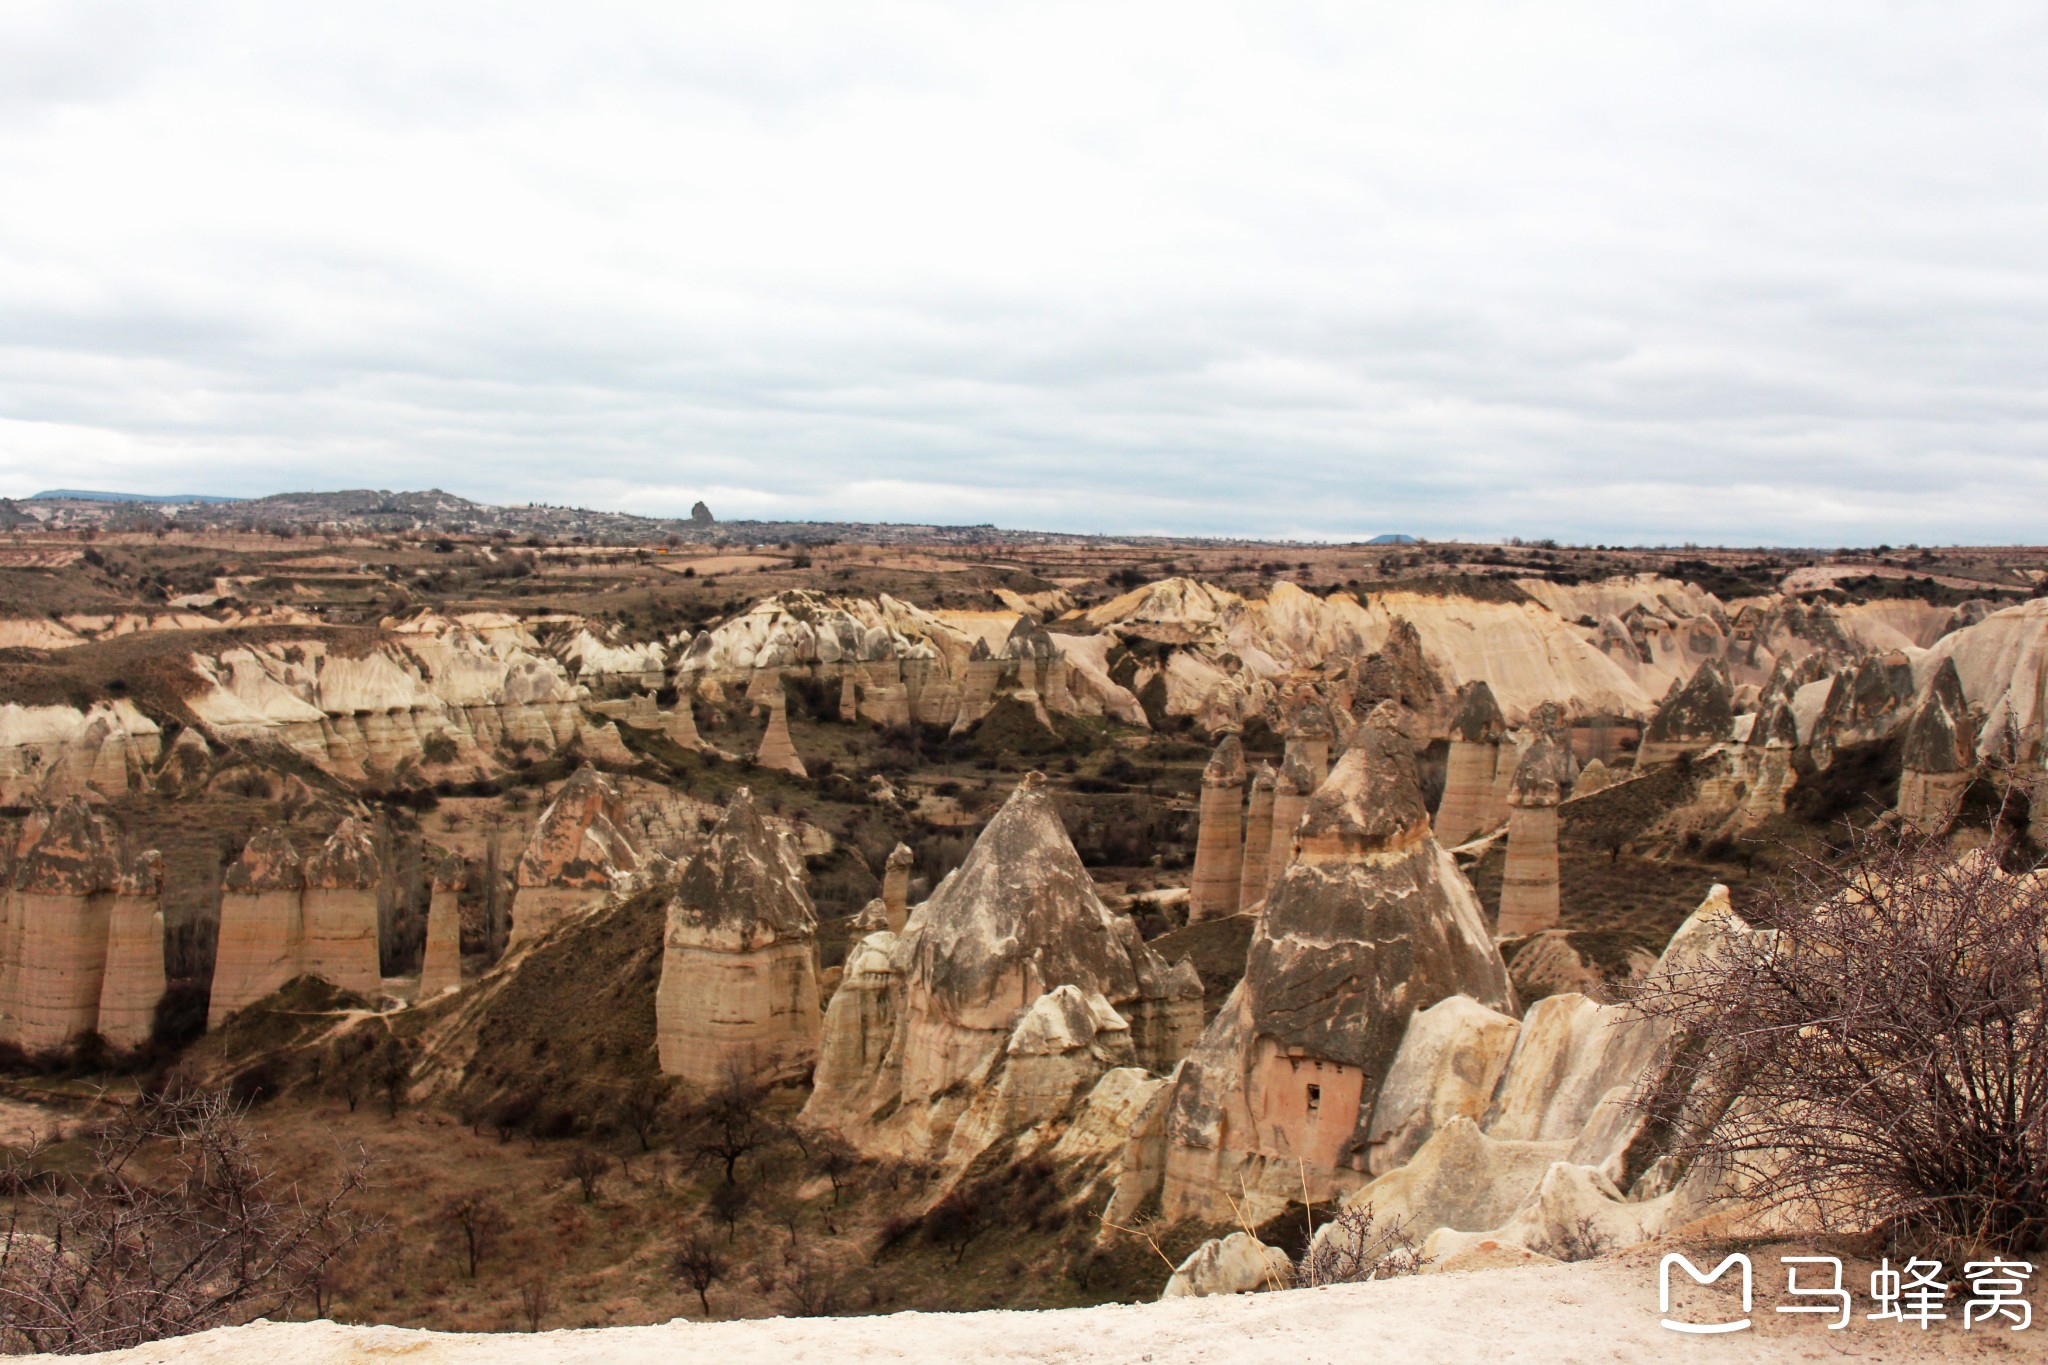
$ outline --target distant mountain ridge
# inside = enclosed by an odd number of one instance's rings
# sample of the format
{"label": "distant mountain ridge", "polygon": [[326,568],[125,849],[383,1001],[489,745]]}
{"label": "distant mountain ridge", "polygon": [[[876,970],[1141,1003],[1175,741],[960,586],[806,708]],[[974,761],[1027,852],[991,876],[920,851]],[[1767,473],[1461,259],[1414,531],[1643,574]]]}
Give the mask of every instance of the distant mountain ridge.
{"label": "distant mountain ridge", "polygon": [[127,502],[157,504],[227,504],[241,502],[247,499],[215,495],[188,494],[176,495],[160,495],[92,490],[55,489],[38,492],[27,500],[68,500],[110,502]]}

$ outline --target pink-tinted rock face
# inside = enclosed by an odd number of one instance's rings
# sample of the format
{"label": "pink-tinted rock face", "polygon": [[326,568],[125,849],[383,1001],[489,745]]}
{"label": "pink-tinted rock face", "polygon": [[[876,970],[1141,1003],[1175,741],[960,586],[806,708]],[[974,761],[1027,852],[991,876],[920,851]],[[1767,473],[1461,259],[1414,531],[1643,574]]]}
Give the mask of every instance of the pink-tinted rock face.
{"label": "pink-tinted rock face", "polygon": [[425,1000],[460,985],[461,976],[459,896],[466,872],[461,859],[450,856],[437,865],[434,873],[420,983],[416,999]]}
{"label": "pink-tinted rock face", "polygon": [[1219,744],[1204,773],[1198,819],[1197,846],[1190,890],[1189,920],[1193,922],[1236,914],[1241,891],[1243,846],[1243,791],[1246,769],[1240,738],[1229,734]]}
{"label": "pink-tinted rock face", "polygon": [[656,997],[657,1037],[661,1069],[696,1086],[715,1086],[734,1071],[754,1079],[802,1073],[815,1060],[822,1019],[817,973],[815,913],[805,887],[802,860],[764,823],[744,787],[733,797],[703,853],[687,866],[669,905],[662,974]]}
{"label": "pink-tinted rock face", "polygon": [[230,1014],[280,987],[299,973],[303,925],[304,869],[284,830],[267,826],[253,836],[225,876],[208,1019],[208,1029],[217,1028]]}
{"label": "pink-tinted rock face", "polygon": [[1245,816],[1238,905],[1241,910],[1249,910],[1263,900],[1268,885],[1277,774],[1270,764],[1261,763],[1252,778]]}
{"label": "pink-tinted rock face", "polygon": [[153,1030],[156,1009],[166,987],[163,916],[161,911],[162,873],[161,857],[153,849],[127,859],[109,903],[107,953],[98,1009],[100,1034],[114,1047],[136,1048],[148,1041]]}
{"label": "pink-tinted rock face", "polygon": [[592,767],[579,769],[562,787],[539,819],[515,869],[516,890],[513,908],[512,942],[519,942],[545,932],[566,915],[601,902],[615,885],[640,867],[640,855],[625,833],[626,811],[614,787]]}
{"label": "pink-tinted rock face", "polygon": [[117,831],[80,799],[27,819],[0,910],[0,1035],[33,1052],[61,1048],[84,1034],[97,1032],[117,1046],[132,1047],[147,1041],[164,984],[160,859],[153,851],[124,854]]}
{"label": "pink-tinted rock face", "polygon": [[10,1008],[15,1042],[31,1052],[60,1048],[78,1035],[96,1030],[107,948],[109,904],[121,871],[118,844],[107,824],[82,801],[74,799],[57,808],[16,867],[11,899]]}
{"label": "pink-tinted rock face", "polygon": [[767,701],[768,721],[756,758],[757,765],[763,768],[786,772],[799,777],[807,777],[807,770],[795,749],[788,725],[786,701],[779,689]]}
{"label": "pink-tinted rock face", "polygon": [[1483,682],[1470,683],[1462,690],[1452,723],[1444,791],[1434,820],[1438,840],[1453,846],[1496,828],[1507,816],[1498,796],[1501,745],[1506,733],[1505,721],[1489,687]]}
{"label": "pink-tinted rock face", "polygon": [[369,827],[353,817],[342,821],[324,845],[304,865],[306,887],[302,904],[303,938],[300,950],[300,971],[366,996],[374,996],[380,987],[379,926],[376,890],[383,872]]}

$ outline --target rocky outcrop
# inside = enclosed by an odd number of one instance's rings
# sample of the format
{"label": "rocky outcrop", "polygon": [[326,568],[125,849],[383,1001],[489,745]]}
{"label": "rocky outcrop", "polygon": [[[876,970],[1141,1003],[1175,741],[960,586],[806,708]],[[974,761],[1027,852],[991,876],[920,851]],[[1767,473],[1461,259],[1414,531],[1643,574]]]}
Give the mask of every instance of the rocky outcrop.
{"label": "rocky outcrop", "polygon": [[461,859],[450,856],[443,859],[434,869],[420,981],[416,999],[424,1002],[461,984],[460,892],[467,875]]}
{"label": "rocky outcrop", "polygon": [[1489,686],[1483,680],[1470,683],[1460,690],[1451,722],[1444,789],[1435,818],[1435,834],[1444,844],[1455,845],[1497,828],[1508,816],[1496,798],[1501,747],[1506,734],[1506,723]]}
{"label": "rocky outcrop", "polygon": [[1263,900],[1270,879],[1269,868],[1273,840],[1272,835],[1277,774],[1270,764],[1262,762],[1252,776],[1249,799],[1243,823],[1243,843],[1238,903],[1239,909],[1248,910]]}
{"label": "rocky outcrop", "polygon": [[1081,1096],[1091,1081],[1124,1069],[1122,1059],[1153,1070],[1170,1069],[1201,1024],[1200,981],[1187,963],[1170,969],[1143,943],[1133,922],[1105,907],[1075,852],[1042,777],[1027,777],[981,834],[964,863],[915,911],[902,935],[872,934],[853,952],[829,1011],[807,1120],[835,1127],[867,1151],[961,1158],[1028,1113],[1043,1113],[1047,1095]]}
{"label": "rocky outcrop", "polygon": [[1264,1244],[1248,1232],[1238,1232],[1205,1242],[1176,1267],[1159,1297],[1163,1299],[1225,1295],[1290,1288],[1293,1284],[1293,1265],[1283,1250]]}
{"label": "rocky outcrop", "polygon": [[1637,755],[1637,769],[1643,771],[1675,761],[1682,754],[1697,754],[1730,737],[1735,717],[1732,692],[1727,674],[1721,665],[1710,660],[1695,670],[1688,681],[1662,702],[1645,730]]}
{"label": "rocky outcrop", "polygon": [[1329,771],[1331,750],[1335,735],[1334,723],[1329,710],[1320,700],[1310,697],[1302,702],[1295,711],[1285,735],[1287,755],[1300,754],[1309,774],[1309,791],[1322,784]]}
{"label": "rocky outcrop", "polygon": [[892,932],[901,933],[907,921],[911,877],[915,862],[915,854],[907,845],[899,842],[891,851],[885,862],[882,884],[882,900],[887,920],[886,927]]}
{"label": "rocky outcrop", "polygon": [[1952,822],[1976,766],[1976,729],[1953,659],[1944,659],[1929,678],[1904,734],[1897,811],[1903,819],[1930,831],[1944,831]]}
{"label": "rocky outcrop", "polygon": [[1589,796],[1606,789],[1625,779],[1623,775],[1611,770],[1600,758],[1593,758],[1583,767],[1572,785],[1571,799]]}
{"label": "rocky outcrop", "polygon": [[1369,1173],[1377,1176],[1406,1164],[1432,1135],[1460,1116],[1475,1121],[1484,1118],[1522,1026],[1512,1016],[1479,1004],[1464,995],[1450,996],[1413,1015],[1373,1103],[1367,1133]]}
{"label": "rocky outcrop", "polygon": [[320,977],[341,988],[374,998],[381,982],[377,888],[382,876],[379,859],[369,827],[354,817],[343,819],[321,849],[305,861],[299,972]]}
{"label": "rocky outcrop", "polygon": [[1243,865],[1243,809],[1246,768],[1241,740],[1233,733],[1220,742],[1203,772],[1198,819],[1197,844],[1190,888],[1189,921],[1194,922],[1235,914],[1239,908]]}
{"label": "rocky outcrop", "polygon": [[303,921],[304,867],[285,830],[266,826],[249,839],[224,879],[208,1020],[209,1029],[217,1028],[229,1015],[279,988],[300,973]]}
{"label": "rocky outcrop", "polygon": [[805,886],[802,859],[762,819],[744,787],[730,801],[703,853],[689,863],[668,906],[661,977],[656,999],[657,1037],[661,1070],[699,1088],[716,1086],[735,1073],[754,1080],[802,1075],[816,1059],[821,1023],[815,912]]}
{"label": "rocky outcrop", "polygon": [[638,870],[642,855],[625,832],[629,822],[625,808],[614,786],[594,769],[585,766],[574,773],[544,810],[515,866],[511,942],[520,942],[545,932],[566,916],[598,904]]}
{"label": "rocky outcrop", "polygon": [[1156,1155],[1135,1139],[1117,1195],[1118,1209],[1134,1208],[1156,1191],[1166,1217],[1230,1218],[1233,1199],[1253,1218],[1269,1217],[1289,1197],[1323,1198],[1363,1181],[1369,1166],[1371,1108],[1413,1014],[1451,996],[1466,995],[1500,1011],[1513,1008],[1506,971],[1487,933],[1477,896],[1431,832],[1409,743],[1375,712],[1314,795],[1299,826],[1297,855],[1269,896],[1250,948],[1244,977],[1184,1064],[1157,1126]]}
{"label": "rocky outcrop", "polygon": [[1834,676],[1807,742],[1817,767],[1827,767],[1842,746],[1884,738],[1892,734],[1907,720],[1915,695],[1913,667],[1904,652],[1894,652],[1873,658]]}

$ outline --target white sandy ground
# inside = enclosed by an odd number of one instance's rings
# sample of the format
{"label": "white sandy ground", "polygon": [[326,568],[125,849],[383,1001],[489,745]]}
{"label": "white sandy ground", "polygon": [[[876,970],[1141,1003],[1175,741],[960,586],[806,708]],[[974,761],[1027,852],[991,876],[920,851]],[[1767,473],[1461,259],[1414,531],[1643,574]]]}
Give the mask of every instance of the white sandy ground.
{"label": "white sandy ground", "polygon": [[[1959,1320],[1932,1330],[1863,1322],[1860,1296],[1855,1323],[1831,1332],[1815,1319],[1774,1315],[1777,1262],[1759,1257],[1753,1330],[1718,1338],[1680,1336],[1659,1327],[1655,1255],[1636,1255],[1573,1265],[1435,1274],[1359,1286],[1073,1310],[763,1320],[491,1335],[444,1334],[389,1327],[348,1327],[330,1323],[254,1324],[88,1359],[206,1365],[356,1365],[390,1359],[414,1365],[537,1365],[541,1362],[713,1362],[717,1365],[833,1365],[875,1361],[966,1362],[1228,1362],[1232,1365],[1391,1362],[1400,1365],[1447,1363],[1591,1365],[1596,1362],[2021,1361],[2048,1359],[2048,1320],[2025,1332],[1959,1328]],[[1678,1302],[1706,1317],[1736,1300],[1716,1286],[1691,1289]]]}

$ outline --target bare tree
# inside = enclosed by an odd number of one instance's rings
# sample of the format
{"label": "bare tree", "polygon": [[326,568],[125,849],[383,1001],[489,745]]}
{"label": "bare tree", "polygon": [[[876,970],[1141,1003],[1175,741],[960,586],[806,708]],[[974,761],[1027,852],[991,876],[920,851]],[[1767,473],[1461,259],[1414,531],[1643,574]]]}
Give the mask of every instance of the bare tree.
{"label": "bare tree", "polygon": [[1710,1162],[1760,1204],[1798,1202],[1826,1222],[1953,1239],[1972,1248],[2017,1252],[2048,1238],[2048,922],[2048,879],[2001,867],[1997,848],[1956,857],[1946,845],[1911,828],[1853,830],[1838,861],[1795,858],[1782,885],[1763,892],[1745,914],[1776,931],[1731,936],[1722,949],[1674,971],[1637,1003],[1676,1024],[1683,1040],[1665,1086],[1647,1099],[1681,1161]]}
{"label": "bare tree", "polygon": [[579,1184],[585,1204],[594,1202],[599,1182],[610,1170],[613,1161],[608,1155],[590,1145],[581,1145],[573,1152],[564,1167],[564,1175]]}
{"label": "bare tree", "polygon": [[794,1256],[781,1283],[799,1317],[819,1317],[832,1315],[838,1308],[843,1279],[838,1269],[819,1254]]}
{"label": "bare tree", "polygon": [[724,1185],[735,1185],[738,1165],[744,1159],[782,1135],[778,1126],[761,1110],[768,1092],[741,1063],[729,1064],[722,1079],[698,1109],[685,1144],[697,1159],[714,1159],[722,1165]]}
{"label": "bare tree", "polygon": [[651,1150],[652,1139],[667,1102],[667,1096],[659,1078],[642,1076],[635,1079],[617,1101],[616,1111],[620,1122],[636,1134],[642,1153]]}
{"label": "bare tree", "polygon": [[693,1233],[678,1251],[675,1260],[676,1274],[697,1293],[704,1316],[709,1318],[708,1289],[723,1280],[728,1273],[729,1263],[713,1242]]}
{"label": "bare tree", "polygon": [[0,1344],[11,1350],[78,1353],[120,1349],[260,1315],[280,1315],[308,1298],[318,1301],[334,1260],[368,1229],[347,1207],[366,1180],[367,1164],[354,1158],[325,1191],[311,1196],[267,1171],[241,1112],[222,1094],[190,1093],[143,1099],[106,1127],[94,1144],[89,1170],[79,1178],[34,1178],[35,1154],[17,1159],[7,1186],[15,1193],[0,1229]]}
{"label": "bare tree", "polygon": [[837,1206],[847,1183],[859,1164],[857,1155],[849,1144],[837,1134],[826,1133],[814,1141],[811,1160],[813,1168],[829,1179],[833,1192],[833,1204]]}
{"label": "bare tree", "polygon": [[728,1245],[734,1240],[737,1224],[752,1202],[752,1194],[746,1187],[736,1183],[718,1185],[707,1202],[707,1210],[715,1220],[726,1225]]}
{"label": "bare tree", "polygon": [[537,1267],[522,1279],[519,1288],[520,1311],[529,1332],[538,1332],[547,1313],[554,1305],[553,1267],[543,1265]]}
{"label": "bare tree", "polygon": [[502,1210],[486,1196],[478,1194],[450,1198],[442,1205],[442,1213],[458,1258],[465,1266],[468,1277],[474,1279],[483,1260],[487,1258],[508,1225],[508,1220]]}

